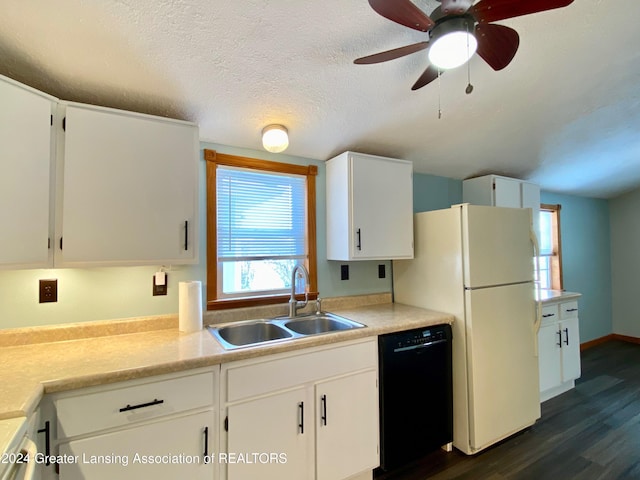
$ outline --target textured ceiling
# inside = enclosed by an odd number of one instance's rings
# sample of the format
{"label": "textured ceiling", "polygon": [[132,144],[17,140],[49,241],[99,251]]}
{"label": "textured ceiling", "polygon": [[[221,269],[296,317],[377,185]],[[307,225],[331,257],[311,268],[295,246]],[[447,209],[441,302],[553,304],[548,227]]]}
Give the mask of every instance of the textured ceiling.
{"label": "textured ceiling", "polygon": [[[508,68],[496,73],[476,55],[469,64],[474,93],[466,95],[467,67],[447,72],[438,80],[413,93],[410,88],[428,64],[425,51],[378,65],[353,65],[355,58],[425,40],[427,35],[398,25],[376,14],[363,0],[0,0],[0,73],[61,98],[189,120],[199,123],[201,140],[260,150],[260,129],[270,123],[284,123],[291,133],[288,154],[324,160],[346,149],[413,160],[416,171],[460,179],[490,172],[534,180],[545,189],[590,196],[611,197],[640,186],[640,29],[640,0],[576,0],[569,7],[499,22],[518,30],[521,48]],[[433,0],[414,0],[428,14],[439,4]]]}

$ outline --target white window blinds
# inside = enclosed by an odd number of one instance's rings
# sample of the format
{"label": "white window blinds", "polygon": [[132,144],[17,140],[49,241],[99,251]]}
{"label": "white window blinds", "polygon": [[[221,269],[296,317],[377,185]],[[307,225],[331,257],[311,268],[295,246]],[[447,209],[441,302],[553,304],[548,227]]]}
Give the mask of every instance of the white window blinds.
{"label": "white window blinds", "polygon": [[230,262],[275,259],[304,259],[307,255],[306,228],[306,180],[305,176],[261,172],[252,170],[219,166],[216,173],[217,211],[217,246],[219,262]]}

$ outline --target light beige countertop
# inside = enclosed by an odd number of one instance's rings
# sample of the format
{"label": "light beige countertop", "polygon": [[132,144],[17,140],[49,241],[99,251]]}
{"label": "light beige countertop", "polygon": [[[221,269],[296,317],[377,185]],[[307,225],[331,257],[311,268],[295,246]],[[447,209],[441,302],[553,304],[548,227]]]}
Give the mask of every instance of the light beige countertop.
{"label": "light beige countertop", "polygon": [[579,293],[571,292],[556,290],[551,290],[544,289],[540,290],[541,298],[542,303],[553,303],[557,302],[573,300],[577,299],[582,295]]}
{"label": "light beige countertop", "polygon": [[253,347],[225,350],[206,329],[193,333],[178,332],[177,317],[168,327],[166,316],[159,319],[163,329],[133,333],[116,334],[42,343],[20,344],[0,347],[0,362],[3,377],[0,387],[0,419],[31,415],[44,393],[56,392],[209,366],[254,357],[378,335],[408,329],[453,322],[453,315],[398,304],[386,303],[353,308],[337,308],[329,311],[364,324],[368,327],[306,337]]}

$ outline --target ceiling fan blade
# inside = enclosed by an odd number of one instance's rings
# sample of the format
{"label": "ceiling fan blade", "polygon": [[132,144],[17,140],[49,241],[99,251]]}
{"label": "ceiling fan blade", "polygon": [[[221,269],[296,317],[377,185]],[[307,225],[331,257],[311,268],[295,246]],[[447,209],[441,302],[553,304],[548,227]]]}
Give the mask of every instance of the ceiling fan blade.
{"label": "ceiling fan blade", "polygon": [[478,22],[488,23],[506,19],[549,10],[565,7],[572,3],[574,0],[483,0],[470,8],[469,12],[472,13]]}
{"label": "ceiling fan blade", "polygon": [[429,30],[434,24],[432,20],[409,0],[368,0],[372,9],[382,16],[397,23],[408,27],[414,29],[425,32]]}
{"label": "ceiling fan blade", "polygon": [[476,37],[478,44],[476,52],[496,71],[500,70],[506,67],[514,57],[519,47],[519,36],[516,31],[506,26],[491,24],[478,24],[476,27]]}
{"label": "ceiling fan blade", "polygon": [[416,90],[428,84],[437,78],[439,73],[437,68],[430,64],[427,68],[415,83],[410,90]]}
{"label": "ceiling fan blade", "polygon": [[429,44],[428,40],[414,44],[390,50],[367,56],[359,58],[353,61],[356,64],[372,64],[379,63],[395,59],[426,49]]}

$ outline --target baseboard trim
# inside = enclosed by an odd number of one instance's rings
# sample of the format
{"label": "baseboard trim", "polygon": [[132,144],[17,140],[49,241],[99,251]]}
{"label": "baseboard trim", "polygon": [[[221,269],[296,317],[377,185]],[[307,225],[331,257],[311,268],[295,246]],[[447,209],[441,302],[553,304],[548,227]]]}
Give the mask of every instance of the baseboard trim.
{"label": "baseboard trim", "polygon": [[583,351],[611,340],[617,340],[636,344],[640,344],[640,338],[631,336],[627,336],[618,334],[611,334],[589,341],[585,342],[580,345],[580,351]]}
{"label": "baseboard trim", "polygon": [[583,351],[593,347],[609,341],[614,339],[614,334],[610,334],[593,340],[591,340],[580,344],[580,351]]}
{"label": "baseboard trim", "polygon": [[640,338],[636,337],[628,336],[617,334],[612,334],[613,339],[618,340],[624,341],[630,343],[640,344]]}

